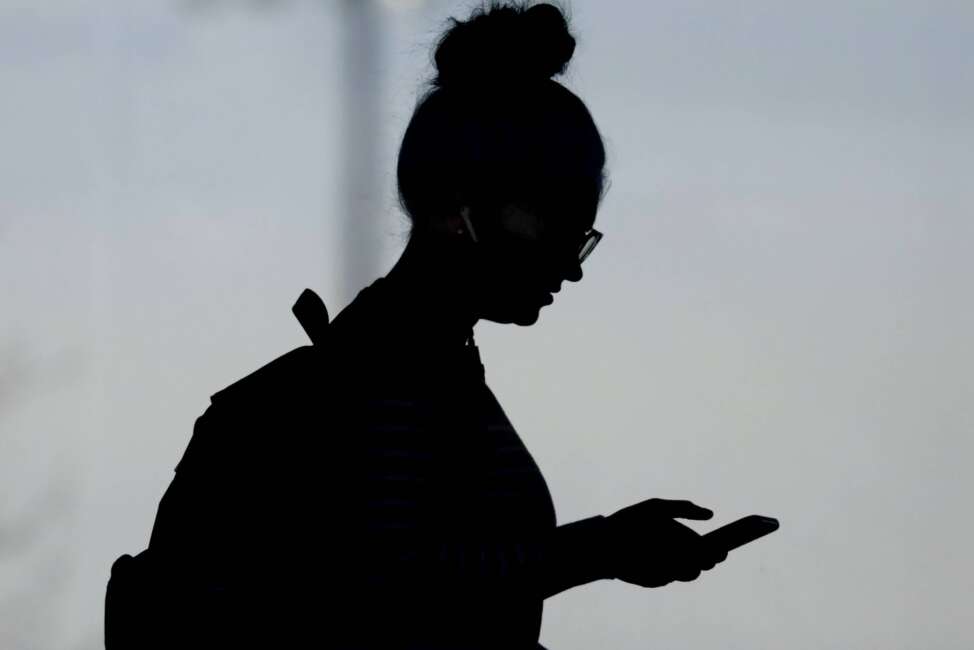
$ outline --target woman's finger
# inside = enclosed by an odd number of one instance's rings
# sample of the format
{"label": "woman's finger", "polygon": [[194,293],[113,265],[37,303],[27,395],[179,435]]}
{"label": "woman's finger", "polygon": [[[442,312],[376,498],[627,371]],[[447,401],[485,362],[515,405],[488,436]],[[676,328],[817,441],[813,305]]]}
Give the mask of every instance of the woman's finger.
{"label": "woman's finger", "polygon": [[698,578],[701,572],[701,569],[689,569],[681,572],[677,575],[677,580],[681,581],[688,582],[692,581]]}
{"label": "woman's finger", "polygon": [[655,499],[659,504],[662,511],[669,516],[690,519],[708,519],[712,518],[714,513],[708,509],[697,505],[687,500],[679,500]]}

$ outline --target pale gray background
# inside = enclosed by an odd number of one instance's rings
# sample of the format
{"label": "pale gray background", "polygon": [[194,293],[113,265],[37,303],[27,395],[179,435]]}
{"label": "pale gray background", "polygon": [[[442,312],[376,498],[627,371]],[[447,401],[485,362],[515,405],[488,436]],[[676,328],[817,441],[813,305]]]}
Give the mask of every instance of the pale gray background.
{"label": "pale gray background", "polygon": [[[568,283],[532,328],[483,322],[475,329],[490,384],[545,473],[562,523],[655,497],[691,499],[717,513],[700,531],[755,512],[779,517],[780,531],[737,552],[698,580],[653,590],[603,580],[548,600],[541,640],[552,649],[958,649],[974,647],[970,618],[974,587],[970,506],[974,413],[972,164],[974,160],[974,5],[967,2],[572,1],[579,43],[565,83],[585,99],[607,140],[612,185],[596,223],[606,235],[578,284]],[[0,14],[0,648],[101,648],[104,588],[113,559],[145,548],[160,497],[211,394],[306,340],[289,308],[304,286],[317,290],[334,314],[396,260],[408,225],[395,208],[393,167],[397,143],[428,68],[428,48],[449,14],[464,16],[475,2],[376,2],[380,26],[377,207],[361,228],[382,262],[372,275],[345,278],[337,233],[345,215],[342,11],[328,1],[4,1]]]}

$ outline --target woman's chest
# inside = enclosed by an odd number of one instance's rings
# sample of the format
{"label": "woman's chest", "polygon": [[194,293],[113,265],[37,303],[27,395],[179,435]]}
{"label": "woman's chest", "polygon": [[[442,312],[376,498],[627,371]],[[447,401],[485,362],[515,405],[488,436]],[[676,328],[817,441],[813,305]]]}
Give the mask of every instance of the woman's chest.
{"label": "woman's chest", "polygon": [[492,393],[485,386],[450,419],[455,423],[444,431],[439,459],[444,506],[456,514],[456,523],[465,526],[524,529],[550,528],[556,526],[556,516],[550,492],[538,465]]}

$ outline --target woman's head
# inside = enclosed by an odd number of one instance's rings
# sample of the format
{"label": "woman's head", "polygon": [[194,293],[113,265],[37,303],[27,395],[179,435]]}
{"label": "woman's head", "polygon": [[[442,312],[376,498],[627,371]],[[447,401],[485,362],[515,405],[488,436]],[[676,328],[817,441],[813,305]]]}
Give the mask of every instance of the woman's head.
{"label": "woman's head", "polygon": [[[457,223],[462,212],[469,216],[478,235],[493,249],[498,242],[509,241],[510,225],[527,227],[527,234],[550,244],[576,245],[582,233],[591,227],[605,188],[605,150],[599,131],[581,99],[551,77],[564,72],[576,46],[562,11],[549,4],[525,5],[492,2],[487,8],[475,10],[467,21],[451,19],[451,27],[440,37],[434,56],[437,74],[418,104],[402,140],[397,169],[400,203],[412,222],[410,240],[430,238]],[[563,279],[581,279],[576,257],[559,255],[532,256],[515,238],[512,249],[502,255],[504,266],[491,269],[499,295],[514,281],[548,289],[557,287]]]}

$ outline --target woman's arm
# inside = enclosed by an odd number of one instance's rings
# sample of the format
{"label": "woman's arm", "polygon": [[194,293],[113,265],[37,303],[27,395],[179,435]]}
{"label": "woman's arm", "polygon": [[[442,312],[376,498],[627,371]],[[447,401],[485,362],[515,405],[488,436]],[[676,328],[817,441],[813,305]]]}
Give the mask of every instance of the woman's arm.
{"label": "woman's arm", "polygon": [[598,515],[559,526],[542,534],[495,540],[440,537],[417,530],[376,537],[359,546],[370,568],[368,580],[377,585],[407,585],[436,583],[443,586],[454,586],[469,589],[531,593],[542,599],[548,598],[571,588],[597,580],[611,577],[604,568],[604,559],[599,549],[605,517]]}

